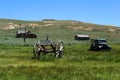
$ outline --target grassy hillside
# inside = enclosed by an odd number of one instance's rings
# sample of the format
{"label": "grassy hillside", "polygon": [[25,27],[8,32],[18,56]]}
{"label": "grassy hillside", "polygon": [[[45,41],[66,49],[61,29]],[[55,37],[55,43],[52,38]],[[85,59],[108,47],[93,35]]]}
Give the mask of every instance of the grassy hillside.
{"label": "grassy hillside", "polygon": [[[94,24],[81,22],[79,21],[65,20],[61,20],[47,19],[40,21],[25,21],[6,19],[0,19],[0,80],[119,80],[120,78],[120,54],[119,56],[120,50],[120,29],[119,27],[100,25]],[[54,54],[50,54],[42,56],[41,58],[37,60],[33,59],[33,45],[37,39],[38,40],[45,39],[48,34],[50,40],[56,41],[61,40],[65,43],[64,54],[62,58],[58,59],[54,57]],[[78,41],[74,40],[74,35],[77,34],[85,34],[90,35],[91,38],[105,38],[108,40],[108,44],[112,46],[112,51],[108,52],[104,52],[104,51],[100,52],[92,51],[88,51],[88,50],[90,46],[90,41]],[[24,42],[22,38],[15,38],[17,29],[18,30],[24,30],[24,26],[26,26],[27,30],[29,30],[34,33],[37,34],[38,38],[36,39],[26,39],[26,42],[27,46],[24,45]],[[70,44],[72,45],[67,45]]]}
{"label": "grassy hillside", "polygon": [[3,43],[9,44],[7,43],[12,44],[10,43],[15,44],[23,44],[23,39],[17,39],[15,38],[16,34],[16,31],[22,29],[20,30],[24,30],[25,25],[27,28],[27,30],[29,30],[33,33],[37,34],[38,38],[36,39],[27,39],[27,43],[29,44],[33,44],[34,42],[35,41],[41,39],[45,39],[47,35],[48,35],[50,39],[57,41],[58,40],[62,40],[66,43],[80,43],[80,41],[75,41],[74,39],[74,35],[77,34],[85,34],[90,35],[91,38],[106,38],[110,43],[114,43],[118,44],[120,41],[120,28],[118,27],[110,26],[100,25],[88,23],[81,22],[79,21],[65,20],[61,20],[47,19],[40,21],[22,21],[18,20],[4,19],[0,19],[0,37],[1,35],[0,41],[1,45]]}

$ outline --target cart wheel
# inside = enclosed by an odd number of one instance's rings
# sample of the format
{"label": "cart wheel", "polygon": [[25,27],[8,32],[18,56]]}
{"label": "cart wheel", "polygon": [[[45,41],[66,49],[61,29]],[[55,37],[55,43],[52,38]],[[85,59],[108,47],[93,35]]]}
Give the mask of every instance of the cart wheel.
{"label": "cart wheel", "polygon": [[39,59],[40,55],[40,48],[37,47],[37,44],[34,44],[33,49],[34,57],[35,59]]}
{"label": "cart wheel", "polygon": [[64,45],[62,41],[59,41],[58,44],[58,49],[56,53],[56,57],[61,58],[64,50]]}
{"label": "cart wheel", "polygon": [[40,55],[40,54],[39,50],[38,52],[34,50],[36,49],[33,49],[34,57],[35,59],[39,59]]}

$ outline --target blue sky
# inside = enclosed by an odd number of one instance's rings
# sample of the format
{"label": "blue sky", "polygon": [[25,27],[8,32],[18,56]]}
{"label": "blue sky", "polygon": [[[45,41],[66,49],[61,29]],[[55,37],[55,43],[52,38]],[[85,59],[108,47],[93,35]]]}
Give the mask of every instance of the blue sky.
{"label": "blue sky", "polygon": [[98,24],[115,25],[120,26],[120,0],[0,0],[0,18],[18,19],[21,20],[32,20],[37,21],[35,20],[50,19],[67,20],[76,20],[80,21],[93,23]]}

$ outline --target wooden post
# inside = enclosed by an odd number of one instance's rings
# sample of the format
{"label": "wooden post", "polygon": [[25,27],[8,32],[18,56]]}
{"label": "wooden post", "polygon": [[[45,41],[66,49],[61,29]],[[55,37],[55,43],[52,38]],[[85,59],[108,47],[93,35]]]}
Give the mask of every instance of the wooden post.
{"label": "wooden post", "polygon": [[21,30],[21,24],[19,24],[19,26],[18,30]]}
{"label": "wooden post", "polygon": [[48,34],[46,37],[47,42],[49,39]]}
{"label": "wooden post", "polygon": [[34,28],[35,28],[35,33],[37,30],[36,25]]}
{"label": "wooden post", "polygon": [[26,27],[25,25],[25,29],[24,40],[24,45],[26,42]]}

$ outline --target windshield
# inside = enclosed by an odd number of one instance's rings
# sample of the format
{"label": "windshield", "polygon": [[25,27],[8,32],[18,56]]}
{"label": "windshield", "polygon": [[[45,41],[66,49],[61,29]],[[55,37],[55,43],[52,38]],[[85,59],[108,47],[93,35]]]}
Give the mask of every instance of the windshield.
{"label": "windshield", "polygon": [[106,40],[98,40],[98,43],[106,43]]}
{"label": "windshield", "polygon": [[95,40],[95,43],[98,44],[106,44],[106,40]]}

